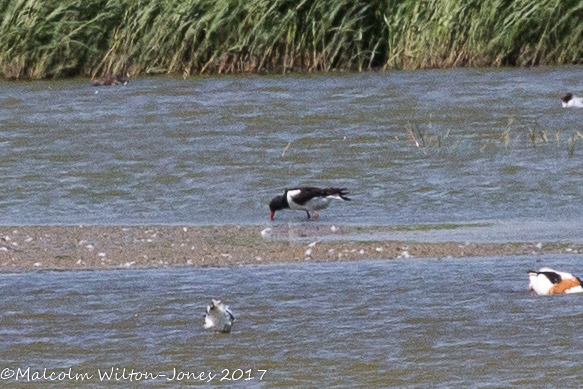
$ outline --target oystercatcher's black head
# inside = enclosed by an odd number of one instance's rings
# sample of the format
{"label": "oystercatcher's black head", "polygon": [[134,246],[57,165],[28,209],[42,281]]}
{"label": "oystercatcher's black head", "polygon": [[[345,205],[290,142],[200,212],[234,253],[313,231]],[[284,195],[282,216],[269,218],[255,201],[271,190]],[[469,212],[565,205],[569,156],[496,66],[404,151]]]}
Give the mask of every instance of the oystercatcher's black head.
{"label": "oystercatcher's black head", "polygon": [[279,195],[272,199],[272,200],[269,205],[270,211],[270,220],[274,221],[274,217],[275,211],[284,209],[289,207],[286,196]]}
{"label": "oystercatcher's black head", "polygon": [[564,103],[568,103],[573,97],[573,94],[572,93],[568,93],[564,95],[561,99]]}

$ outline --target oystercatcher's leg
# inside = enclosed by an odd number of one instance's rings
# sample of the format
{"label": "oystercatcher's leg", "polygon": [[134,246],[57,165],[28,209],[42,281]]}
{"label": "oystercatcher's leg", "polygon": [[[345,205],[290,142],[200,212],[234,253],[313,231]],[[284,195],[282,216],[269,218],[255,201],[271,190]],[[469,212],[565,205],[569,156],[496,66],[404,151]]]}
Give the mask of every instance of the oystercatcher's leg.
{"label": "oystercatcher's leg", "polygon": [[308,221],[310,219],[310,215],[309,211],[306,210]]}
{"label": "oystercatcher's leg", "polygon": [[319,216],[317,212],[315,211],[313,211],[313,216],[315,220],[318,220],[319,218]]}

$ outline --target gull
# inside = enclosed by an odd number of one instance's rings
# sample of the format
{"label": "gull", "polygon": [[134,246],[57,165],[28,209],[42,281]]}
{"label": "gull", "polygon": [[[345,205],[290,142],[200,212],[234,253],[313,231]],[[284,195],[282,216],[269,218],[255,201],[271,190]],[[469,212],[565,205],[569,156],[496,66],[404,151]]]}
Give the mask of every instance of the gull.
{"label": "gull", "polygon": [[212,299],[210,304],[208,305],[206,311],[204,328],[207,329],[213,328],[217,332],[226,333],[230,333],[231,331],[232,324],[235,320],[234,316],[227,306],[225,305],[219,300]]}

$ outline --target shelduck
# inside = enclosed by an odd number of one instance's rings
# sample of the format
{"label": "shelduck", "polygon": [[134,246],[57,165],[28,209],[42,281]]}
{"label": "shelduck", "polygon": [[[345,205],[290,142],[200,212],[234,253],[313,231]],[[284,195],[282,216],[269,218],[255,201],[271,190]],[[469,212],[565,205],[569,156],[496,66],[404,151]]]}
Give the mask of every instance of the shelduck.
{"label": "shelduck", "polygon": [[579,278],[569,273],[557,271],[545,267],[540,269],[539,271],[528,271],[529,279],[530,279],[529,290],[533,290],[539,295],[562,294],[579,293],[583,292],[582,282]]}

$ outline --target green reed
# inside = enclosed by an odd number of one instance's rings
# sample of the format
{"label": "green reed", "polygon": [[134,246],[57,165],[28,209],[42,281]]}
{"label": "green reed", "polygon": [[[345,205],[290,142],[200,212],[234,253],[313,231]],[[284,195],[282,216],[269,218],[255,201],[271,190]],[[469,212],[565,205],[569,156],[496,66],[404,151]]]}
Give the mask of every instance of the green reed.
{"label": "green reed", "polygon": [[[514,120],[510,119],[508,128],[499,135],[493,133],[479,139],[470,139],[460,134],[451,135],[451,130],[441,131],[431,131],[431,125],[412,125],[408,122],[405,128],[404,139],[412,149],[418,150],[425,155],[437,155],[443,153],[450,155],[459,152],[481,154],[486,152],[490,153],[507,152],[513,149],[534,149],[538,147],[553,147],[561,149],[566,145],[568,158],[574,158],[577,146],[583,142],[583,133],[579,131],[563,132],[556,130],[552,133],[547,131],[520,124],[514,124]],[[395,140],[399,140],[398,136]]]}
{"label": "green reed", "polygon": [[515,66],[550,65],[581,62],[583,51],[583,3],[572,0],[393,0],[170,0],[0,0],[0,76],[12,78],[36,78],[78,75],[92,76],[125,72],[178,74],[259,72],[326,71],[358,71],[370,69],[405,69],[466,66]]}

